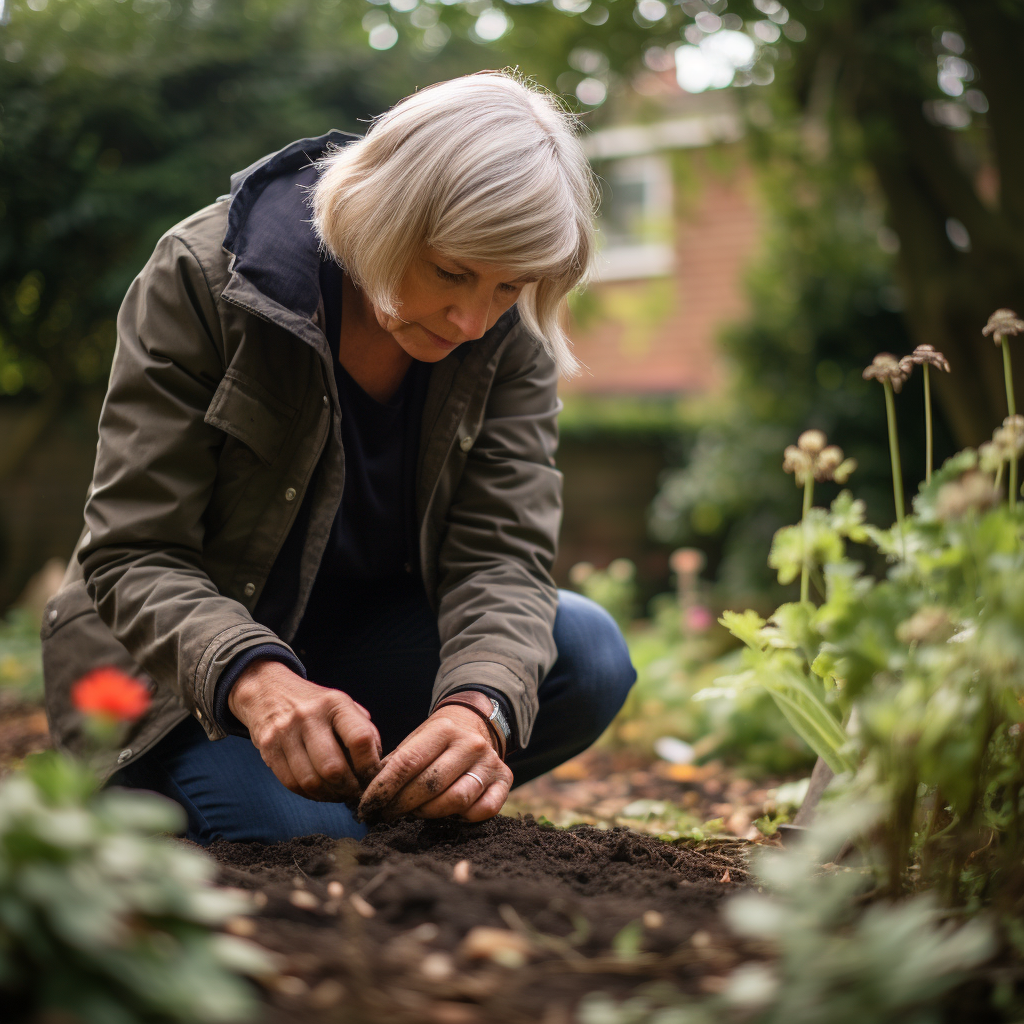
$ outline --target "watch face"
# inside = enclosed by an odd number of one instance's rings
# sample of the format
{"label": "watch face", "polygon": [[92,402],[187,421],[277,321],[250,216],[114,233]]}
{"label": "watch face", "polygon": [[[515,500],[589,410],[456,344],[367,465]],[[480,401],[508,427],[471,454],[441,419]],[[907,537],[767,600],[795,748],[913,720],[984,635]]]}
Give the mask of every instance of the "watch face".
{"label": "watch face", "polygon": [[492,704],[493,710],[490,720],[496,722],[505,737],[506,741],[511,737],[511,730],[502,712],[500,704],[492,697],[490,699]]}

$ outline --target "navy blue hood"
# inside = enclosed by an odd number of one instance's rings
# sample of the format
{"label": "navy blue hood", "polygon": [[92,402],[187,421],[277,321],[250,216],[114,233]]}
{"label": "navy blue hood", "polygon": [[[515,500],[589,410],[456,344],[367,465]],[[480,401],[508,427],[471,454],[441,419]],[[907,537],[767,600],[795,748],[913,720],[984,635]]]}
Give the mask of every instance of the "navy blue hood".
{"label": "navy blue hood", "polygon": [[313,318],[320,300],[319,269],[321,254],[311,220],[307,193],[318,177],[314,161],[325,155],[330,147],[345,145],[360,138],[352,134],[333,130],[318,138],[298,140],[281,150],[262,158],[231,177],[231,199],[224,248],[235,256],[232,271],[241,275],[272,301],[305,318]]}

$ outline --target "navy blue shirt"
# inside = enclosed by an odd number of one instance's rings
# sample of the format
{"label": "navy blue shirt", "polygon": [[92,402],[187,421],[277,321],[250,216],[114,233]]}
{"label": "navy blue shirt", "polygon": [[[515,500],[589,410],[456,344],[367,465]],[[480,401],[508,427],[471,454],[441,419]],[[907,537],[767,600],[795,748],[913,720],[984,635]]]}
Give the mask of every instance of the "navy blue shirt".
{"label": "navy blue shirt", "polygon": [[[379,402],[364,391],[335,358],[334,365],[340,408],[345,470],[344,492],[303,618],[292,644],[312,664],[322,663],[321,646],[333,642],[329,623],[343,621],[350,609],[421,587],[414,492],[421,420],[431,365],[414,360],[396,393],[387,402]],[[310,487],[294,524],[274,564],[253,614],[254,619],[276,631],[297,599],[301,558],[313,491]],[[227,700],[233,684],[249,664],[258,659],[278,660],[306,678],[304,662],[280,645],[266,644],[247,650],[233,660],[218,682],[213,709],[219,725],[229,733],[248,735],[228,707]],[[320,268],[320,282],[324,305],[326,335],[334,351],[340,343],[342,271],[333,261],[323,261]],[[507,698],[486,686],[478,688],[498,700],[508,721],[513,720]]]}

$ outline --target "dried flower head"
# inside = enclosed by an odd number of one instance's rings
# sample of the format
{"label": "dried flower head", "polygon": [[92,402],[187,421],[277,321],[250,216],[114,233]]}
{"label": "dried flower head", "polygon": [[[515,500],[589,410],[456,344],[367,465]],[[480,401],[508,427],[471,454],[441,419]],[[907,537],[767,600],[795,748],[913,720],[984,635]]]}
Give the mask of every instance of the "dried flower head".
{"label": "dried flower head", "polygon": [[910,368],[904,368],[896,357],[890,353],[880,353],[874,357],[871,365],[864,369],[862,376],[865,380],[875,379],[881,382],[889,381],[894,391],[898,393],[901,389],[910,372]]}
{"label": "dried flower head", "polygon": [[802,451],[814,456],[821,452],[825,447],[827,443],[827,437],[821,430],[812,429],[803,432],[799,437],[797,443],[797,447]]}
{"label": "dried flower head", "polygon": [[943,643],[954,633],[954,625],[947,609],[937,606],[923,606],[911,618],[903,622],[897,627],[896,636],[903,643]]}
{"label": "dried flower head", "polygon": [[1016,414],[1004,418],[1003,425],[994,431],[991,444],[995,447],[1002,460],[1019,459],[1024,453],[1024,416]]}
{"label": "dried flower head", "polygon": [[914,365],[928,365],[938,370],[950,372],[950,364],[944,355],[929,344],[921,344],[909,355],[902,357],[899,361],[900,367],[908,377]]}
{"label": "dried flower head", "polygon": [[980,445],[978,449],[979,460],[978,465],[983,472],[995,474],[1006,460],[1005,451],[994,441],[989,441]]}
{"label": "dried flower head", "polygon": [[999,500],[999,491],[995,488],[993,479],[986,473],[971,469],[958,480],[943,485],[939,490],[936,500],[936,515],[942,522],[961,518],[971,512],[981,512],[997,504]]}
{"label": "dried flower head", "polygon": [[704,567],[706,557],[701,550],[693,548],[682,548],[674,551],[670,557],[670,566],[674,572],[681,576],[692,576],[698,574]]}
{"label": "dried flower head", "polygon": [[150,705],[151,697],[148,689],[143,683],[114,667],[102,667],[93,670],[75,682],[71,691],[72,701],[78,710],[88,715],[115,721],[134,721],[141,717]]}
{"label": "dried flower head", "polygon": [[981,331],[984,336],[992,336],[994,344],[1001,345],[1003,337],[1015,336],[1024,332],[1024,321],[1020,320],[1013,310],[1002,308],[996,310],[990,317],[986,325]]}
{"label": "dried flower head", "polygon": [[856,467],[856,461],[852,459],[844,459],[844,453],[838,446],[826,444],[827,439],[823,432],[816,430],[809,430],[800,435],[797,445],[788,445],[784,452],[783,468],[785,472],[794,474],[797,484],[803,486],[810,477],[819,482],[831,480],[844,484]]}

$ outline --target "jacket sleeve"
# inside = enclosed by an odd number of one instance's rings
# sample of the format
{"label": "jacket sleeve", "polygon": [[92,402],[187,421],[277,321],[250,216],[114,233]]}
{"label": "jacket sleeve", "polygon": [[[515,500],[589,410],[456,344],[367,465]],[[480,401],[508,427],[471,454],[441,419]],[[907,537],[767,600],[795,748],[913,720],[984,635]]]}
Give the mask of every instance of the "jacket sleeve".
{"label": "jacket sleeve", "polygon": [[557,370],[539,343],[520,326],[502,355],[480,427],[448,511],[446,535],[439,552],[439,625],[442,643],[441,662],[431,705],[458,688],[482,684],[506,695],[513,708],[520,747],[527,745],[538,708],[537,691],[557,655],[551,631],[559,599],[550,574],[561,520],[561,475],[553,463],[557,442]]}
{"label": "jacket sleeve", "polygon": [[87,589],[102,620],[148,675],[177,695],[188,712],[195,714],[212,738],[224,735],[214,718],[214,689],[220,673],[236,656],[253,645],[282,642],[270,630],[254,622],[244,605],[219,593],[203,567],[204,514],[212,492],[223,434],[203,420],[224,371],[223,339],[211,289],[198,259],[182,239],[168,234],[158,244],[153,256],[131,287],[118,315],[118,338],[107,395],[101,412],[94,478],[85,509],[87,533],[79,553]]}

